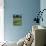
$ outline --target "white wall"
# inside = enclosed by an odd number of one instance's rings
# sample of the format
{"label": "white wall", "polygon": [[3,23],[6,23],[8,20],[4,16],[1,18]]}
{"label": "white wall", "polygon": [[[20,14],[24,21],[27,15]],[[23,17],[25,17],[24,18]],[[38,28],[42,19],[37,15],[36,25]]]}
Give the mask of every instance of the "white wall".
{"label": "white wall", "polygon": [[3,9],[4,5],[4,0],[0,0],[0,40],[1,42],[4,41],[4,7]]}

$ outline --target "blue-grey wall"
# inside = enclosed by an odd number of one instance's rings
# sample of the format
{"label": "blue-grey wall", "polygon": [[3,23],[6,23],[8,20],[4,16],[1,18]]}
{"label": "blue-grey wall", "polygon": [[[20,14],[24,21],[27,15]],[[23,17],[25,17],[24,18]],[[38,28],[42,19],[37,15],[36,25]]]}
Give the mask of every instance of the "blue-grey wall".
{"label": "blue-grey wall", "polygon": [[[34,25],[33,20],[35,16],[36,18],[36,16],[35,12],[39,11],[40,7],[40,0],[4,0],[4,18],[5,22],[4,20],[5,24],[4,22],[5,30],[4,28],[5,33],[4,31],[5,35],[5,40],[10,41],[17,41],[21,38],[25,36],[25,34],[27,34],[31,29],[33,23]],[[22,26],[13,26],[13,17],[12,19],[13,15],[14,13],[15,15],[18,14],[22,15]]]}

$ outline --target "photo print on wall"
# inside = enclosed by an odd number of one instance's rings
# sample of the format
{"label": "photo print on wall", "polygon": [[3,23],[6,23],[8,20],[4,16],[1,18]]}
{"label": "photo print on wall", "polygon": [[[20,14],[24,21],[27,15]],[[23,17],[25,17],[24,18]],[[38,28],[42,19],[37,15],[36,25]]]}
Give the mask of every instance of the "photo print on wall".
{"label": "photo print on wall", "polygon": [[15,15],[14,13],[13,18],[13,24],[14,26],[18,26],[22,25],[22,16],[20,15]]}

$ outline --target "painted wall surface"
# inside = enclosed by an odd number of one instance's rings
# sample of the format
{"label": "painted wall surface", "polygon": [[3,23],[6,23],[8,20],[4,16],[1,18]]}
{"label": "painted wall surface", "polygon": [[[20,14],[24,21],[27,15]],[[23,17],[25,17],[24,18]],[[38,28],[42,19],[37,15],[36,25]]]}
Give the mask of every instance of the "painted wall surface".
{"label": "painted wall surface", "polygon": [[[29,31],[31,31],[32,26],[34,17],[38,16],[34,13],[38,11],[39,11],[40,7],[40,1],[38,0],[4,0],[4,23],[5,21],[4,26],[5,30],[4,28],[5,38],[5,40],[10,41],[17,41],[21,38],[25,36]],[[22,26],[13,26],[13,17],[12,19],[13,15],[13,14],[17,15],[16,14],[22,15]]]}
{"label": "painted wall surface", "polygon": [[3,6],[4,8],[4,4],[3,0],[0,0],[0,42],[4,41],[4,9]]}
{"label": "painted wall surface", "polygon": [[[46,0],[41,0],[40,3],[40,7],[41,11],[44,9],[46,9]],[[41,20],[40,25],[46,26],[46,10],[44,11],[42,17],[43,15],[43,23]]]}

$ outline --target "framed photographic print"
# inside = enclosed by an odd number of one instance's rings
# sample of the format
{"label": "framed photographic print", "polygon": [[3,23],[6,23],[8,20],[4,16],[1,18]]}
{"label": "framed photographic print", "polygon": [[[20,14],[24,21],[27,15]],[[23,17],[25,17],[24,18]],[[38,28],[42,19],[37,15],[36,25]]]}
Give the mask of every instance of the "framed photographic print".
{"label": "framed photographic print", "polygon": [[13,25],[19,26],[22,25],[22,16],[20,15],[13,15]]}

